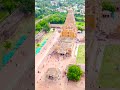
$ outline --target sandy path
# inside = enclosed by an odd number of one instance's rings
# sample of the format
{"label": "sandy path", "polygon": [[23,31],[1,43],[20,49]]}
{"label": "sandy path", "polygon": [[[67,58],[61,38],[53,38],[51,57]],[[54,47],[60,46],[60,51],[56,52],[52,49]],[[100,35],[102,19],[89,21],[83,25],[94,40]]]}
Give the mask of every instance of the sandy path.
{"label": "sandy path", "polygon": [[[64,70],[65,72],[66,66],[68,66],[70,64],[76,63],[75,62],[76,59],[74,58],[67,58],[63,60],[62,57],[61,57],[58,62],[58,59],[54,56],[48,56],[44,61],[44,62],[40,64],[39,69],[38,67],[39,74],[38,72],[36,73],[35,74],[35,79],[36,85],[35,83],[36,90],[70,90],[71,87],[72,89],[73,90],[77,90],[81,89],[79,90],[84,90],[85,81],[84,80],[84,76],[79,83],[75,83],[69,82],[69,84],[67,78],[64,74]],[[61,75],[61,79],[55,82],[56,83],[52,82],[50,83],[45,80],[45,72],[46,72],[48,68],[53,68],[51,67],[55,68],[56,68],[56,67],[60,69],[61,72],[60,77]],[[84,69],[85,66],[81,65],[82,68]]]}
{"label": "sandy path", "polygon": [[[73,54],[73,56],[68,58],[63,58],[62,56],[58,56],[61,58],[57,58],[59,57],[55,55],[46,55],[47,56],[43,59],[42,63],[40,63],[36,70],[35,75],[35,89],[38,90],[85,90],[85,76],[81,78],[80,82],[76,83],[70,82],[68,82],[67,78],[64,73],[64,72],[66,68],[66,66],[68,66],[70,64],[75,64],[76,62],[76,58],[75,58]],[[46,81],[45,76],[45,72],[46,72],[48,68],[59,68],[61,72],[60,77],[61,75],[61,79],[55,82],[51,81],[53,82],[50,81]],[[83,65],[80,65],[84,72],[85,70],[85,64],[81,64]],[[35,59],[38,60],[39,60],[39,58]],[[47,52],[50,54],[49,51]],[[75,50],[74,48],[73,50]]]}
{"label": "sandy path", "polygon": [[50,50],[57,40],[59,38],[60,34],[59,33],[55,31],[53,35],[47,42],[43,47],[40,52],[40,53],[35,56],[35,72],[36,72],[38,67],[39,67],[40,64],[44,59],[47,55]]}

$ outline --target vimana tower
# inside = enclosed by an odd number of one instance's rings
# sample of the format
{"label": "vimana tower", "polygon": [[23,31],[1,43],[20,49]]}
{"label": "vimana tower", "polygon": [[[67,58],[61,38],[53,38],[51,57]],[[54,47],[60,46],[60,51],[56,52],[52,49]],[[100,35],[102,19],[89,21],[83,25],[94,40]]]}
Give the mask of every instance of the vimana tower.
{"label": "vimana tower", "polygon": [[55,51],[56,49],[57,53],[65,55],[66,54],[71,56],[73,47],[74,47],[74,43],[76,39],[77,35],[77,29],[75,20],[74,15],[74,13],[72,9],[69,9],[68,12],[66,19],[61,31],[59,41],[56,45]]}

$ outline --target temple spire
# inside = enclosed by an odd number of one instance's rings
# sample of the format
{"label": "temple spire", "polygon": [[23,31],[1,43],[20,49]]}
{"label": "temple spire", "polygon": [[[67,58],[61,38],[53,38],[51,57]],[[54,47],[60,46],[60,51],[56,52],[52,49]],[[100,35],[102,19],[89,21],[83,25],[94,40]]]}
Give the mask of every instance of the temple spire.
{"label": "temple spire", "polygon": [[70,8],[69,10],[68,8],[68,13],[64,24],[62,28],[63,32],[62,30],[62,35],[60,36],[62,36],[65,37],[63,36],[67,37],[71,37],[75,38],[77,34],[77,29],[74,15],[74,12],[72,8]]}

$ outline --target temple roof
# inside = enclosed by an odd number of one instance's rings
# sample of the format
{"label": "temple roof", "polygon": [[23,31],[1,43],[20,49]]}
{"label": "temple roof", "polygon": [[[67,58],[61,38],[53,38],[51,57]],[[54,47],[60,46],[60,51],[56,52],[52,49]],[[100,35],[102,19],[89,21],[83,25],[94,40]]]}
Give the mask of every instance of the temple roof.
{"label": "temple roof", "polygon": [[65,23],[64,24],[62,28],[64,29],[62,30],[70,30],[77,31],[76,23],[75,20],[74,13],[72,9],[69,9],[68,12]]}

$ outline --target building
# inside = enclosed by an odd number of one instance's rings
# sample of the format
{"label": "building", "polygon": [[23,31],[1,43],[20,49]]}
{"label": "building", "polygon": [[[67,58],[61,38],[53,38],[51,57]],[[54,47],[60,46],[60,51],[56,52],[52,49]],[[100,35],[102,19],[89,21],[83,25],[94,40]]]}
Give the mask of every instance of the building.
{"label": "building", "polygon": [[80,13],[81,15],[85,15],[85,6],[82,6],[81,10],[80,8]]}
{"label": "building", "polygon": [[75,21],[74,14],[72,9],[69,9],[68,12],[68,16],[67,14],[66,20],[62,28],[62,31],[61,31],[59,40],[55,48],[55,51],[60,54],[67,55],[65,54],[70,55],[72,54],[72,52],[74,45],[75,40],[77,36],[77,28],[75,23],[77,23]]}
{"label": "building", "polygon": [[52,0],[51,3],[52,6],[57,6],[58,4],[58,2],[54,0]]}

